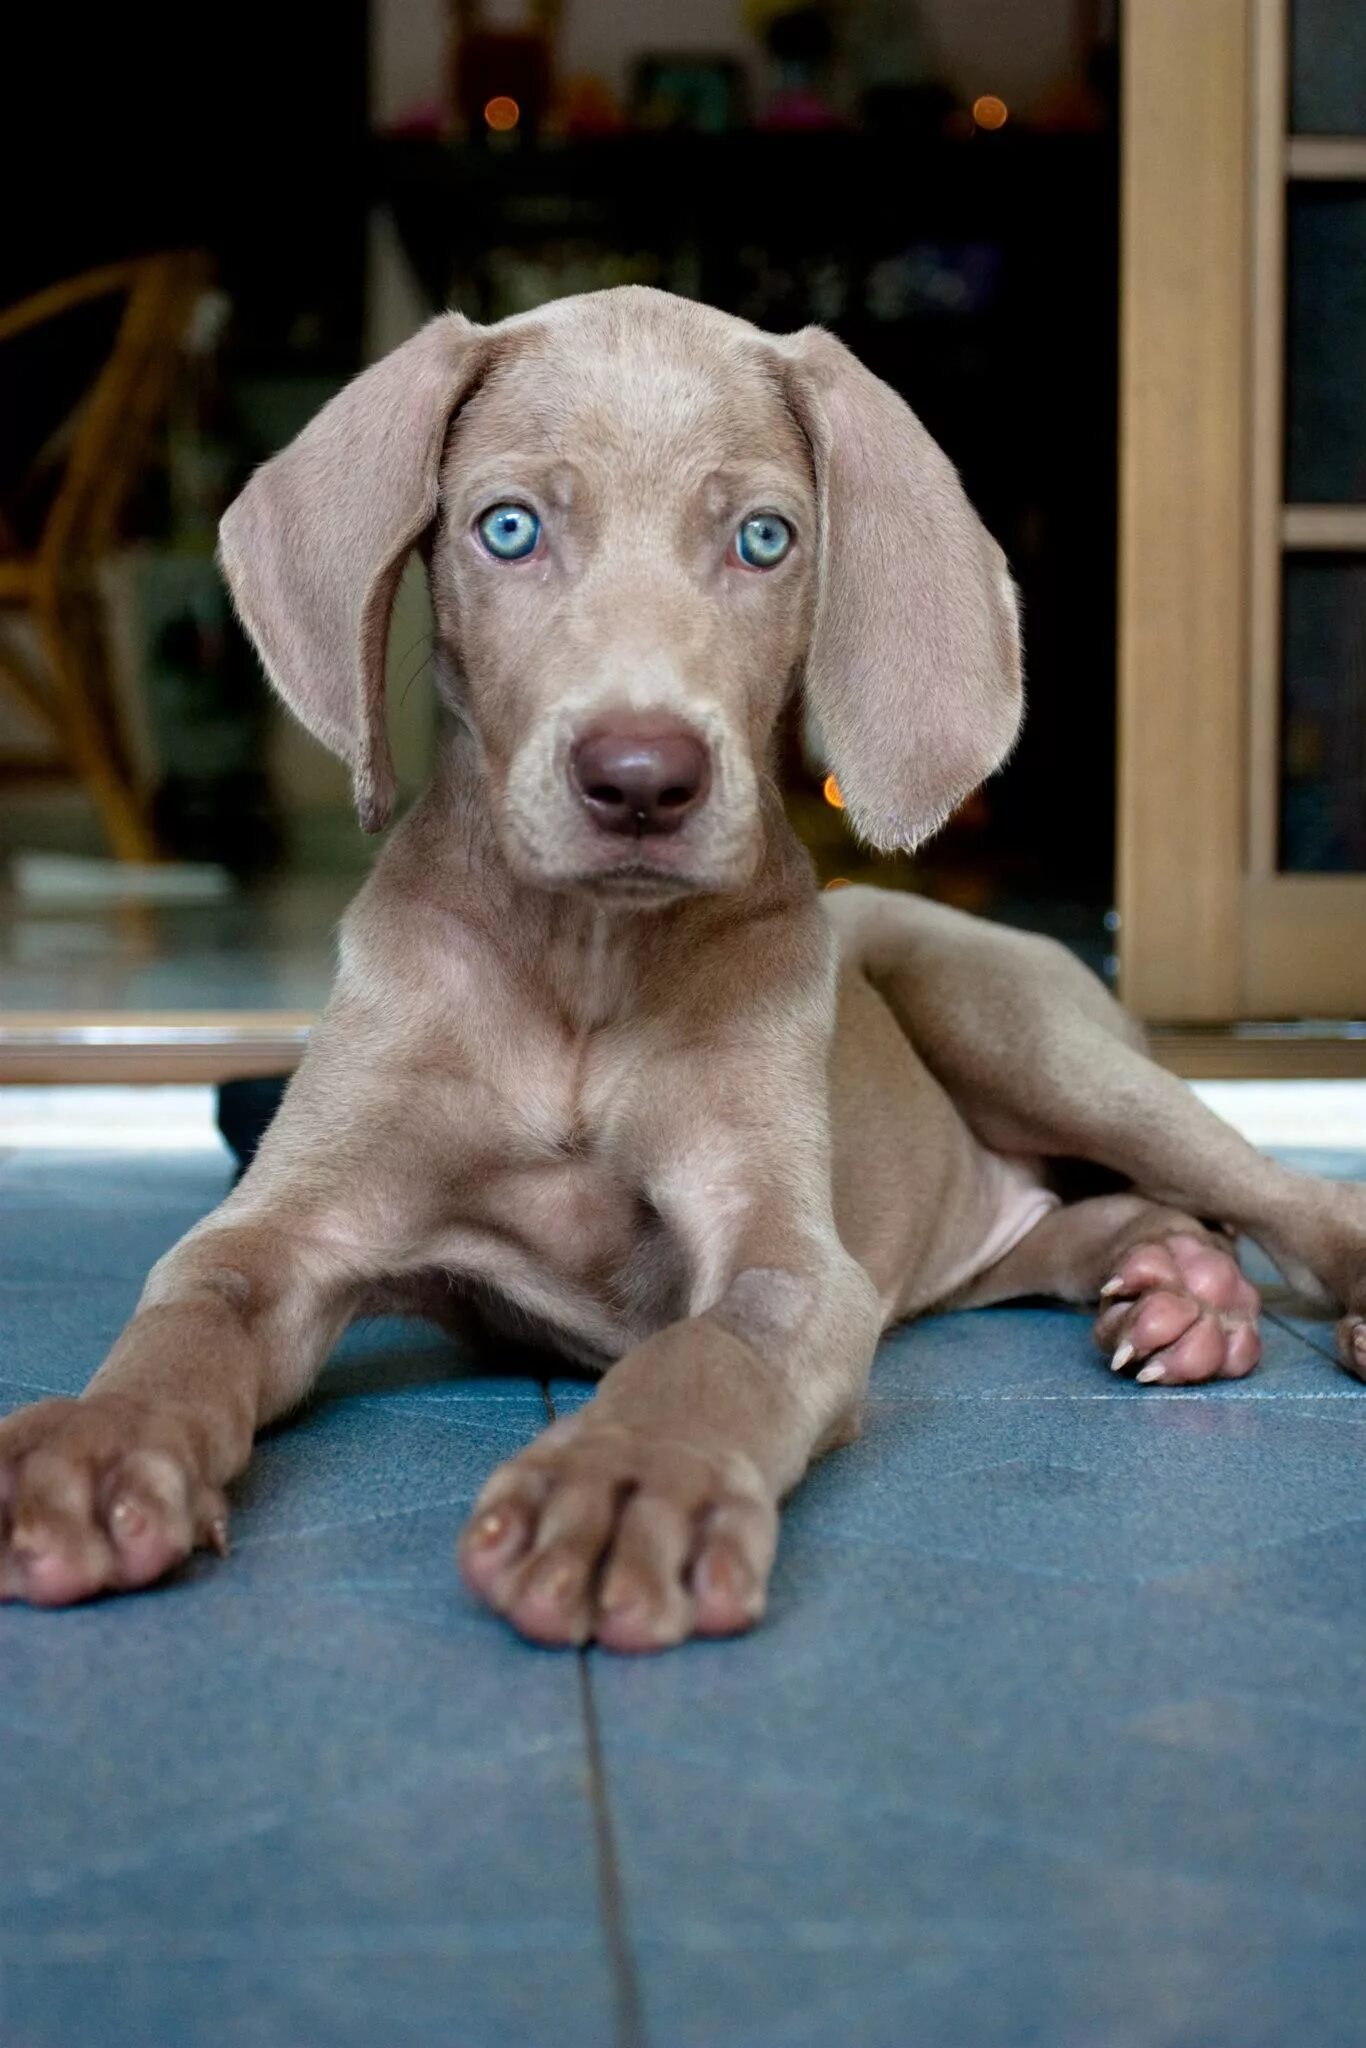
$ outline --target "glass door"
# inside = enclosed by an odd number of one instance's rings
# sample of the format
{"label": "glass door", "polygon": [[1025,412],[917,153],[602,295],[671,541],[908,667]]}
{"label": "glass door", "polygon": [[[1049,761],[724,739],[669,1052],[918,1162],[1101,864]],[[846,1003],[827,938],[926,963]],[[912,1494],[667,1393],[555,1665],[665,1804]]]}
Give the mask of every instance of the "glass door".
{"label": "glass door", "polygon": [[1268,1014],[1366,1012],[1366,10],[1346,0],[1259,0],[1253,42],[1253,299],[1249,810],[1245,986],[1248,1008]]}

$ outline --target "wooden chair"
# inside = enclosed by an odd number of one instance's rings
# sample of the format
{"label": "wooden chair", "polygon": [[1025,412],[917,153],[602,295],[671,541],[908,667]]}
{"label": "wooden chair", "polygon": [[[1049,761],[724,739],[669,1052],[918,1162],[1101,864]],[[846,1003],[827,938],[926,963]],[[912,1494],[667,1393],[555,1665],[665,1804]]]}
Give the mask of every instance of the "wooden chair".
{"label": "wooden chair", "polygon": [[0,612],[20,612],[31,620],[43,662],[39,669],[0,631],[0,683],[38,723],[52,745],[43,757],[0,755],[0,780],[67,776],[80,781],[98,812],[110,849],[121,860],[154,860],[157,848],[136,784],[115,708],[98,568],[118,540],[129,499],[144,469],[150,441],[169,404],[190,312],[207,274],[200,257],[174,253],[108,266],[55,285],[0,313],[0,383],[6,381],[3,344],[103,299],[122,300],[112,346],[74,409],[46,439],[44,457],[56,475],[36,532],[25,548],[0,516]]}

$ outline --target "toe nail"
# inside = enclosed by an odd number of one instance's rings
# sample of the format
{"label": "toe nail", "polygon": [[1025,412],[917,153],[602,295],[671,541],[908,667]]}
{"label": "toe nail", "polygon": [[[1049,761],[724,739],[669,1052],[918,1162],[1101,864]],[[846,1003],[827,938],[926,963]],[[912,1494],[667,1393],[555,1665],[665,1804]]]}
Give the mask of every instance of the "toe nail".
{"label": "toe nail", "polygon": [[494,1509],[480,1517],[475,1527],[474,1540],[480,1548],[491,1548],[499,1542],[507,1527],[506,1515]]}
{"label": "toe nail", "polygon": [[211,1520],[208,1530],[208,1541],[213,1550],[222,1558],[227,1558],[230,1553],[228,1522],[226,1516],[220,1515]]}
{"label": "toe nail", "polygon": [[1100,1290],[1100,1299],[1104,1300],[1122,1294],[1125,1290],[1125,1283],[1121,1276],[1114,1276],[1103,1285]]}
{"label": "toe nail", "polygon": [[1160,1364],[1154,1363],[1143,1367],[1135,1376],[1138,1384],[1152,1384],[1164,1379],[1164,1367]]}
{"label": "toe nail", "polygon": [[1111,1372],[1121,1372],[1134,1356],[1134,1344],[1127,1340],[1120,1344],[1113,1355],[1111,1362]]}
{"label": "toe nail", "polygon": [[145,1532],[147,1525],[147,1515],[137,1503],[125,1497],[116,1500],[110,1510],[109,1521],[118,1536],[128,1538],[136,1538]]}
{"label": "toe nail", "polygon": [[720,1555],[704,1558],[701,1569],[699,1590],[706,1596],[743,1606],[751,1601],[754,1590],[748,1574],[737,1558],[723,1551]]}

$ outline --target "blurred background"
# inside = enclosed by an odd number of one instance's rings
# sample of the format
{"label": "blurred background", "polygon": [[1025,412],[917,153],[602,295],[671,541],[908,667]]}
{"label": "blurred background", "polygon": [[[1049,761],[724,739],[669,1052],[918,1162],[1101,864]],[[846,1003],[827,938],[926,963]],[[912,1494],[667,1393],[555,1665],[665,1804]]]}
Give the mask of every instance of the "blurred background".
{"label": "blurred background", "polygon": [[[343,0],[272,8],[247,0],[227,10],[44,12],[25,23],[29,193],[0,253],[0,340],[0,544],[31,560],[66,518],[60,596],[19,589],[0,615],[0,833],[3,1002],[16,1007],[311,1008],[327,988],[333,920],[374,851],[350,818],[345,773],[273,705],[227,609],[211,556],[216,518],[250,469],[301,426],[339,384],[446,304],[488,321],[567,293],[638,281],[701,298],[779,331],[824,322],[909,399],[955,460],[1024,588],[1031,670],[1031,722],[1018,758],[917,865],[891,864],[884,877],[1062,930],[1102,960],[1112,891],[1116,274],[1115,20],[1099,0],[822,0],[689,0]],[[393,722],[400,777],[421,784],[433,737],[425,597],[412,570],[393,633]],[[825,879],[866,872],[815,772],[795,763],[793,803]],[[121,873],[109,858],[163,864],[162,874]]]}
{"label": "blurred background", "polygon": [[[1362,634],[1366,233],[1359,137],[1366,122],[1366,11],[1351,0],[1232,0],[1221,10],[1156,0],[1123,16],[1106,0],[425,0],[238,1],[233,7],[14,9],[8,220],[0,269],[0,1008],[45,1013],[310,1012],[326,993],[335,920],[374,852],[352,821],[344,772],[274,705],[229,611],[211,556],[217,518],[252,466],[287,440],[342,382],[448,304],[486,322],[563,294],[635,281],[698,297],[779,331],[824,322],[907,397],[958,466],[1023,589],[1030,712],[1017,756],[916,860],[870,863],[850,842],[817,762],[790,762],[793,812],[825,882],[873,878],[1056,933],[1113,975],[1127,888],[1135,947],[1176,930],[1148,1000],[1138,968],[1129,991],[1151,1015],[1211,1020],[1362,1013],[1342,981],[1204,982],[1192,965],[1234,944],[1209,905],[1216,850],[1163,869],[1228,754],[1211,664],[1186,677],[1205,629],[1242,644],[1254,577],[1226,517],[1237,491],[1322,516],[1269,539],[1268,683],[1239,723],[1273,750],[1256,859],[1279,876],[1360,877],[1366,866],[1366,671]],[[390,644],[394,744],[402,785],[421,786],[434,735],[426,595],[410,567]],[[1265,304],[1279,354],[1269,370],[1217,355],[1253,295]],[[1217,441],[1230,404],[1240,420],[1273,380],[1275,459]],[[1256,149],[1299,132],[1340,152],[1289,188]],[[1145,738],[1116,794],[1116,708],[1127,692]],[[1117,553],[1121,422],[1130,451],[1130,564]],[[1122,211],[1135,349],[1120,375]],[[1230,845],[1245,829],[1242,788],[1212,798]],[[1117,589],[1128,575],[1134,603],[1117,679]],[[1207,551],[1218,546],[1241,582],[1231,610]],[[1138,825],[1153,775],[1169,785],[1166,812]],[[1165,770],[1204,749],[1203,784]],[[1178,555],[1142,557],[1148,530]]]}

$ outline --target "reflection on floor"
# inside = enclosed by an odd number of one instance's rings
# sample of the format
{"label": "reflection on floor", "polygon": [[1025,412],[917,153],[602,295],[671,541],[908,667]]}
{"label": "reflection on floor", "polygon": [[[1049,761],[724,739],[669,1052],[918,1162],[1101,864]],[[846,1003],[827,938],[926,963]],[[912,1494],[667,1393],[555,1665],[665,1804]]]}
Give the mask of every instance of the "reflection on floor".
{"label": "reflection on floor", "polygon": [[[830,2048],[1272,2048],[1358,2044],[1366,1882],[1362,1638],[1366,1623],[1365,1392],[1333,1365],[1326,1329],[1275,1296],[1261,1371],[1236,1387],[1163,1393],[1113,1381],[1078,1314],[1031,1306],[927,1320],[883,1345],[864,1439],[821,1465],[791,1506],[769,1621],[753,1638],[638,1663],[537,1653],[472,1608],[450,1571],[450,1535],[490,1466],[587,1394],[582,1382],[476,1377],[431,1333],[376,1324],[353,1332],[303,1415],[266,1438],[236,1501],[232,1560],[201,1559],[164,1590],[59,1616],[2,1609],[0,2038],[30,2047],[487,2048]],[[224,1191],[222,1155],[78,1158],[47,1150],[0,1161],[0,1406],[78,1389],[128,1311],[151,1259]],[[1366,1156],[1311,1162],[1365,1175]]]}
{"label": "reflection on floor", "polygon": [[[98,844],[65,813],[47,805],[22,813],[12,804],[0,825],[0,1009],[22,1011],[110,1011],[317,1010],[325,1000],[334,970],[336,924],[372,862],[376,849],[347,814],[320,813],[293,822],[291,856],[282,868],[216,902],[158,904],[138,901],[27,900],[13,887],[12,855],[25,849],[98,852]],[[978,855],[937,849],[924,860],[888,859],[859,854],[832,809],[810,802],[793,808],[822,880],[853,878],[891,887],[915,886],[949,903],[1020,927],[1048,932],[1070,946],[1097,972],[1104,972],[1110,946],[1103,903],[1059,880],[1015,864],[993,866]]]}
{"label": "reflection on floor", "polygon": [[[215,1148],[218,1142],[218,1109],[214,1089],[208,1086],[24,1086],[0,1086],[0,1149],[25,1147],[134,1152],[192,1152]],[[1197,1094],[1255,1145],[1366,1151],[1366,1080],[1288,1081],[1209,1081],[1190,1084]]]}
{"label": "reflection on floor", "polygon": [[[312,1010],[322,1007],[334,972],[336,925],[361,880],[356,874],[285,874],[217,903],[164,905],[132,904],[30,905],[0,894],[0,1007],[12,1010]],[[1099,920],[1081,906],[1002,897],[990,909],[1005,922],[1052,931],[1099,968],[1106,948]]]}
{"label": "reflection on floor", "polygon": [[284,876],[215,904],[119,904],[29,907],[7,898],[0,905],[0,1005],[9,1010],[67,1011],[317,1010],[324,1003],[334,972],[336,924],[358,885],[354,877]]}
{"label": "reflection on floor", "polygon": [[[326,998],[334,970],[336,924],[367,870],[374,851],[349,818],[327,816],[298,831],[296,854],[281,871],[238,887],[223,901],[167,903],[51,897],[26,899],[0,874],[0,1008],[23,1011],[110,1011],[317,1010]],[[43,845],[43,835],[29,824],[23,843]],[[0,839],[14,847],[12,823]]]}

